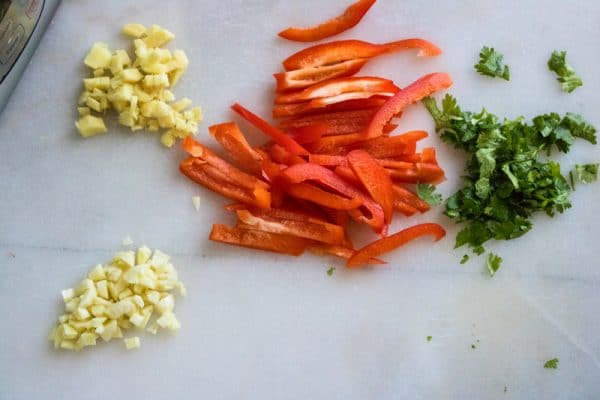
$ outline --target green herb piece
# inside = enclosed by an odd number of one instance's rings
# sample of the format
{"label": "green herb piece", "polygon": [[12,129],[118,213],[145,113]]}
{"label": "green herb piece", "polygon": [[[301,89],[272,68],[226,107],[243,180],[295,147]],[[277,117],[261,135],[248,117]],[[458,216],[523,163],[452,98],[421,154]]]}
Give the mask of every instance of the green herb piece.
{"label": "green herb piece", "polygon": [[335,267],[330,267],[327,271],[327,275],[330,276],[332,276],[336,269]]}
{"label": "green herb piece", "polygon": [[467,245],[477,254],[482,254],[485,250],[483,246],[489,240],[509,240],[522,236],[532,228],[531,216],[537,212],[544,212],[550,216],[560,213],[571,207],[569,200],[570,187],[557,162],[542,157],[543,153],[550,154],[553,149],[567,153],[577,137],[596,144],[596,129],[577,114],[567,113],[563,116],[554,113],[537,116],[529,124],[522,117],[512,120],[502,119],[484,109],[478,113],[462,111],[454,97],[447,95],[442,99],[441,109],[433,98],[427,98],[422,101],[435,121],[437,131],[443,141],[467,153],[467,159],[463,187],[446,200],[445,214],[456,222],[465,224],[456,237],[455,248]]}
{"label": "green herb piece", "polygon": [[557,81],[561,83],[562,90],[568,93],[570,93],[578,87],[583,85],[582,79],[576,75],[575,71],[566,61],[566,51],[554,51],[551,56],[548,62],[548,68],[557,74]]}
{"label": "green herb piece", "polygon": [[471,348],[474,349],[476,349],[476,345],[475,344],[471,344]]}
{"label": "green herb piece", "polygon": [[574,172],[575,177],[578,181],[582,183],[587,184],[591,183],[597,180],[598,170],[599,163],[594,163],[596,164],[591,164],[575,165]]}
{"label": "green herb piece", "polygon": [[460,262],[460,264],[464,264],[469,261],[469,256],[468,254],[464,254]]}
{"label": "green herb piece", "polygon": [[573,171],[570,171],[569,174],[569,180],[572,190],[575,191],[575,184]]}
{"label": "green herb piece", "polygon": [[510,78],[510,72],[509,67],[503,64],[503,55],[491,48],[484,46],[479,53],[480,61],[474,66],[477,72],[478,72],[482,75],[493,77],[498,77],[508,81]]}
{"label": "green herb piece", "polygon": [[435,186],[431,184],[416,184],[416,190],[417,194],[421,199],[429,204],[429,205],[434,206],[440,205],[442,202],[442,198],[441,194],[436,192]]}
{"label": "green herb piece", "polygon": [[502,258],[497,255],[493,253],[489,253],[488,256],[486,263],[486,266],[491,277],[493,277],[500,267],[502,262]]}
{"label": "green herb piece", "polygon": [[426,339],[429,343],[432,339],[432,336],[427,336]]}
{"label": "green herb piece", "polygon": [[544,368],[549,369],[557,369],[559,361],[557,358],[552,358],[554,359],[549,360],[544,364]]}

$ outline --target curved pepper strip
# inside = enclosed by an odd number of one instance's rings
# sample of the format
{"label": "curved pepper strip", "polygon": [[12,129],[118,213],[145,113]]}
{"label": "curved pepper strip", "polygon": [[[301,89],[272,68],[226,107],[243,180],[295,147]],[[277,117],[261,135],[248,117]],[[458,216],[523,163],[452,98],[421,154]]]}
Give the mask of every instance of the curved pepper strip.
{"label": "curved pepper strip", "polygon": [[243,168],[255,174],[261,171],[260,163],[262,160],[262,156],[250,146],[237,125],[233,122],[228,122],[210,126],[208,129],[210,133],[223,147],[227,152],[229,156]]}
{"label": "curved pepper strip", "polygon": [[217,169],[205,162],[197,158],[191,157],[182,162],[180,165],[181,172],[193,181],[200,184],[213,191],[233,200],[249,205],[260,208],[269,208],[271,205],[271,194],[265,188],[257,187],[252,188],[242,187],[230,181],[223,179],[224,175]]}
{"label": "curved pepper strip", "polygon": [[389,96],[375,96],[377,95],[364,99],[357,99],[344,101],[326,106],[322,106],[315,103],[309,102],[294,104],[288,104],[274,105],[272,113],[273,118],[294,117],[317,113],[324,113],[342,111],[361,110],[376,107],[381,107],[389,98]]}
{"label": "curved pepper strip", "polygon": [[281,234],[286,234],[329,244],[342,244],[345,240],[345,234],[344,229],[340,226],[326,222],[308,218],[301,220],[295,216],[293,218],[287,218],[267,212],[252,212],[248,210],[238,210],[236,213],[239,220],[244,224],[258,230]]}
{"label": "curved pepper strip", "polygon": [[311,245],[312,241],[295,236],[241,228],[237,227],[232,228],[219,224],[214,224],[210,234],[209,239],[218,242],[250,248],[269,251],[277,253],[298,256],[302,254],[306,248]]}
{"label": "curved pepper strip", "polygon": [[445,89],[451,86],[453,82],[450,76],[445,73],[433,73],[422,77],[399,92],[387,101],[377,112],[370,123],[366,133],[366,138],[375,138],[383,135],[383,127],[397,114],[410,104],[417,102],[435,92],[442,89]]}
{"label": "curved pepper strip", "polygon": [[292,183],[300,183],[306,181],[314,181],[349,198],[356,198],[362,200],[362,206],[371,216],[367,216],[357,210],[350,211],[352,217],[359,222],[363,222],[369,225],[377,233],[383,235],[387,232],[387,228],[382,207],[355,187],[349,184],[341,178],[334,172],[326,168],[316,164],[307,163],[290,166],[282,172]]}
{"label": "curved pepper strip", "polygon": [[377,77],[345,77],[329,80],[316,84],[301,91],[278,95],[275,99],[275,104],[280,104],[299,103],[315,99],[332,97],[344,94],[357,92],[374,93],[384,92],[397,93],[400,89],[391,80]]}
{"label": "curved pepper strip", "polygon": [[271,125],[236,102],[235,104],[230,107],[237,113],[276,142],[295,155],[308,155],[308,151],[305,149],[279,129]]}
{"label": "curved pepper strip", "polygon": [[393,215],[395,194],[393,188],[393,184],[388,172],[368,153],[362,150],[353,150],[346,156],[350,167],[356,175],[364,188],[371,196],[383,209],[386,223],[390,223]]}
{"label": "curved pepper strip", "polygon": [[363,17],[375,2],[377,0],[359,0],[348,7],[343,14],[312,27],[306,28],[291,27],[286,29],[278,34],[281,37],[290,40],[300,42],[311,42],[321,40],[341,33],[357,25]]}
{"label": "curved pepper strip", "polygon": [[429,235],[434,237],[435,241],[438,241],[445,236],[446,232],[440,225],[433,223],[425,223],[410,227],[394,234],[378,240],[358,250],[347,260],[347,267],[355,267],[366,264],[372,258],[393,250],[405,244],[422,236]]}
{"label": "curved pepper strip", "polygon": [[231,182],[234,184],[244,188],[251,189],[257,187],[265,189],[269,188],[268,184],[261,180],[240,170],[231,164],[221,158],[205,146],[188,136],[183,140],[182,145],[185,151],[194,157],[209,165],[213,166],[216,170],[220,171],[227,179],[226,180]]}
{"label": "curved pepper strip", "polygon": [[287,58],[283,63],[284,69],[288,71],[306,68],[325,66],[334,64],[350,60],[369,58],[392,52],[413,49],[419,49],[418,56],[436,56],[442,53],[440,49],[432,43],[422,39],[413,38],[382,44],[374,44],[357,40],[347,40],[337,41],[316,45],[302,50]]}
{"label": "curved pepper strip", "polygon": [[[308,250],[313,253],[319,255],[331,255],[347,260],[356,252],[353,248],[339,245],[329,245],[317,244],[309,247]],[[381,265],[388,263],[384,261],[376,258],[370,258],[366,263],[370,265]]]}
{"label": "curved pepper strip", "polygon": [[277,73],[273,75],[276,80],[276,90],[279,92],[302,89],[327,80],[342,77],[351,76],[359,72],[370,59],[356,59],[346,61],[332,65],[306,68],[296,70]]}

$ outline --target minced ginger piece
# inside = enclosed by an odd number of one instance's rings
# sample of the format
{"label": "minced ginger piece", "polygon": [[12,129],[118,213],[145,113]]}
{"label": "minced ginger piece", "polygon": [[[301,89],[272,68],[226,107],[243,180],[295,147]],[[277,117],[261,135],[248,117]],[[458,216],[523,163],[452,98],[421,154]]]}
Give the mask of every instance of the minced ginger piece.
{"label": "minced ginger piece", "polygon": [[197,133],[198,127],[203,118],[200,107],[191,108],[191,100],[184,98],[178,101],[170,89],[177,83],[187,68],[190,61],[182,50],[171,51],[162,47],[173,39],[174,35],[165,29],[153,24],[148,30],[143,25],[134,23],[123,26],[123,33],[133,38],[135,58],[132,60],[128,53],[121,49],[111,53],[105,43],[95,43],[84,60],[85,65],[93,70],[93,77],[84,79],[84,90],[80,97],[78,110],[81,116],[75,125],[82,136],[87,137],[106,131],[102,118],[91,114],[92,111],[103,115],[109,109],[115,109],[119,114],[118,122],[134,131],[146,129],[153,132],[163,130],[160,137],[161,143],[167,147],[173,146],[178,140]]}
{"label": "minced ginger piece", "polygon": [[[178,278],[176,270],[170,262],[170,257],[159,250],[153,251],[144,246],[135,251],[123,251],[116,253],[112,261],[104,265],[98,264],[88,273],[87,277],[74,288],[63,290],[62,295],[65,306],[66,313],[60,316],[58,325],[51,331],[49,338],[56,348],[78,351],[85,347],[95,345],[98,337],[107,342],[115,338],[123,338],[123,330],[132,329],[145,329],[154,334],[161,328],[174,331],[181,327],[173,312],[175,305],[175,298],[170,292],[177,288],[181,295],[185,295],[185,288]],[[140,347],[140,339],[135,337],[124,339],[127,350]]]}

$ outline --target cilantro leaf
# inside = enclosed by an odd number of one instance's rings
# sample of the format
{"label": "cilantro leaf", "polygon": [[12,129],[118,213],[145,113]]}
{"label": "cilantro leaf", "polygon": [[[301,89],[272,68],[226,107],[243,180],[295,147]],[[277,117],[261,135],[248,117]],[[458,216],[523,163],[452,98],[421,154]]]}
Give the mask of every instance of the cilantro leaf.
{"label": "cilantro leaf", "polygon": [[432,206],[436,206],[442,203],[442,198],[441,194],[436,192],[435,186],[431,184],[417,184],[416,189],[418,197]]}
{"label": "cilantro leaf", "polygon": [[575,70],[566,61],[566,51],[554,51],[551,56],[548,62],[548,68],[557,74],[557,81],[561,83],[562,90],[568,93],[570,93],[578,87],[583,85],[582,79],[576,75]]}
{"label": "cilantro leaf", "polygon": [[486,263],[486,266],[491,277],[493,277],[500,267],[501,266],[502,258],[497,255],[493,253],[489,253],[488,256]]}
{"label": "cilantro leaf", "polygon": [[596,164],[591,164],[575,165],[574,172],[575,177],[578,181],[582,183],[587,184],[591,183],[597,180],[598,170],[599,163],[594,163]]}
{"label": "cilantro leaf", "polygon": [[550,360],[549,360],[544,364],[544,368],[549,369],[557,369],[559,361],[558,358],[554,358]]}
{"label": "cilantro leaf", "polygon": [[563,116],[553,113],[536,116],[530,124],[521,117],[513,120],[502,119],[484,109],[478,113],[461,110],[453,96],[446,94],[440,105],[432,98],[426,98],[423,102],[433,118],[439,135],[443,141],[467,153],[463,186],[446,200],[445,214],[456,222],[465,224],[456,236],[455,248],[467,245],[477,254],[482,254],[485,250],[483,246],[489,240],[510,240],[521,236],[532,229],[531,217],[537,212],[545,212],[550,217],[571,207],[569,196],[571,189],[567,180],[562,174],[560,164],[541,156],[545,151],[549,156],[553,149],[567,153],[578,137],[596,144],[596,129],[577,114],[567,113]]}
{"label": "cilantro leaf", "polygon": [[332,276],[336,269],[335,267],[330,267],[327,271],[327,275],[330,276]]}
{"label": "cilantro leaf", "polygon": [[474,66],[477,72],[478,72],[482,75],[493,77],[498,77],[506,80],[507,82],[510,78],[510,70],[508,66],[503,64],[503,55],[495,50],[496,49],[484,46],[479,53],[480,61]]}
{"label": "cilantro leaf", "polygon": [[464,264],[469,261],[469,256],[468,254],[464,254],[460,262],[460,264]]}
{"label": "cilantro leaf", "polygon": [[432,339],[432,336],[427,336],[426,339],[429,343]]}

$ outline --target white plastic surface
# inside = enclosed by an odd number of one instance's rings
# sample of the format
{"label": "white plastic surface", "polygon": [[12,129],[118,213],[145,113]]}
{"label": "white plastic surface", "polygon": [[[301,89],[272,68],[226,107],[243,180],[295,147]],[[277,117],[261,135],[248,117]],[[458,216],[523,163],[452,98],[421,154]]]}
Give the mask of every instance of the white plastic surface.
{"label": "white plastic surface", "polygon": [[[187,399],[595,399],[600,397],[600,267],[598,257],[600,184],[578,188],[572,195],[573,208],[553,219],[539,215],[532,232],[515,241],[490,245],[505,261],[493,280],[485,275],[483,257],[459,266],[464,250],[452,250],[457,229],[437,210],[410,220],[398,219],[392,230],[420,221],[438,221],[448,228],[448,238],[434,245],[424,239],[388,256],[389,268],[349,271],[335,260],[308,255],[290,258],[209,243],[207,236],[212,222],[233,221],[222,209],[223,199],[191,183],[177,171],[184,152],[162,148],[156,135],[127,132],[110,119],[108,134],[84,141],[73,127],[84,68],[81,61],[93,42],[106,41],[114,49],[128,43],[119,33],[124,22],[158,23],[177,34],[172,47],[186,50],[191,66],[175,90],[179,97],[188,96],[204,107],[205,119],[198,137],[212,144],[206,126],[235,118],[227,107],[236,100],[263,115],[269,114],[274,74],[282,59],[306,45],[282,41],[275,33],[290,25],[309,25],[339,12],[349,1],[83,1],[64,1],[0,120],[0,399]],[[373,60],[362,72],[390,77],[402,86],[431,71],[448,71],[456,81],[451,91],[465,108],[477,110],[482,106],[508,117],[554,111],[576,111],[600,127],[598,91],[600,84],[600,3],[593,1],[379,1],[358,26],[340,37],[382,42],[408,37],[423,37],[440,45],[445,53],[437,59],[416,58],[410,51]],[[128,234],[137,242],[170,252],[189,293],[187,298],[177,300],[176,312],[183,328],[174,336],[141,334],[142,348],[130,353],[118,342],[75,353],[53,350],[45,337],[61,311],[61,290],[75,284],[95,263],[107,261]],[[554,49],[568,49],[568,59],[585,81],[573,94],[564,94],[545,64]],[[478,76],[472,67],[483,44],[502,51],[513,75],[510,82]],[[439,146],[439,158],[450,179],[439,187],[445,197],[458,188],[463,158],[432,135],[424,144]],[[579,142],[562,160],[568,169],[576,162],[600,161],[600,148]],[[415,105],[406,111],[399,130],[434,128],[424,108]],[[560,358],[558,370],[543,369],[545,360]],[[201,196],[201,210],[196,213],[190,200],[195,195]],[[262,140],[258,133],[243,124],[255,143]],[[338,267],[332,277],[325,273],[331,264]]]}

